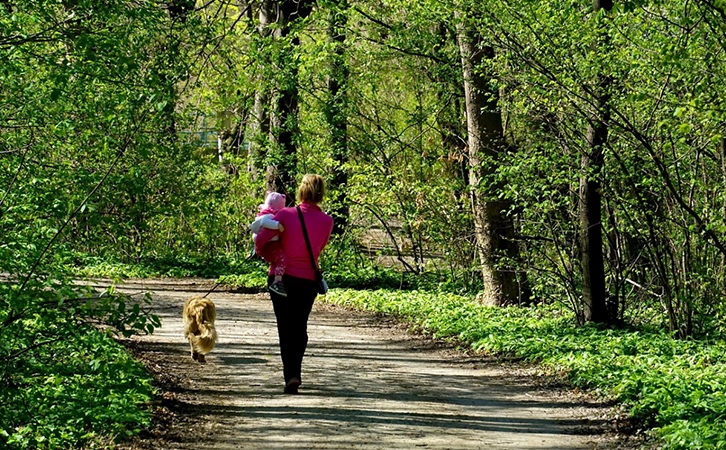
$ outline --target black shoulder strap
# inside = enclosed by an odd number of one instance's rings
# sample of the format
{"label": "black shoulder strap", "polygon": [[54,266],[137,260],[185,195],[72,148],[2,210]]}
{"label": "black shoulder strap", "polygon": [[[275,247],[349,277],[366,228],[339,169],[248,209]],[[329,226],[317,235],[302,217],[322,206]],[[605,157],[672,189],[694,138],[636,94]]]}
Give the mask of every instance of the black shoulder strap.
{"label": "black shoulder strap", "polygon": [[307,248],[310,258],[313,269],[317,273],[318,269],[316,264],[314,258],[311,246],[306,227],[302,212],[299,206],[296,207],[301,224],[303,233]]}

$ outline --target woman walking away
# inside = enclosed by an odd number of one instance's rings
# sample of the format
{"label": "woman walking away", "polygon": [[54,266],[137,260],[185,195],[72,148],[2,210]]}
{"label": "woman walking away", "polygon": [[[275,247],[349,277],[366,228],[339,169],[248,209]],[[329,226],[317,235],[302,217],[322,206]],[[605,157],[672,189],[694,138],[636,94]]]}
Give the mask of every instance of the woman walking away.
{"label": "woman walking away", "polygon": [[[318,287],[316,270],[319,256],[327,244],[333,227],[333,219],[322,211],[318,205],[323,199],[325,191],[324,180],[320,175],[306,174],[300,184],[297,195],[298,206],[281,209],[274,217],[284,228],[285,232],[281,234],[276,230],[262,228],[254,241],[257,252],[274,237],[279,235],[287,266],[283,278],[286,293],[286,297],[271,291],[270,294],[276,318],[285,385],[284,393],[296,394],[302,382],[301,368],[308,341],[307,326],[309,315],[318,292]],[[274,282],[275,266],[274,261],[269,268],[268,287]],[[306,234],[309,241],[310,252],[306,241]]]}

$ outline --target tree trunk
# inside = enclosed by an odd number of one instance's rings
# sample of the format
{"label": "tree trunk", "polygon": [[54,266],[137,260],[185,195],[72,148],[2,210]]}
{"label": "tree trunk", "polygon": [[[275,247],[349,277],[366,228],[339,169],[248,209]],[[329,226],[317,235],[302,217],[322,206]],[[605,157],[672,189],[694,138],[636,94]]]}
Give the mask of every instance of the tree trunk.
{"label": "tree trunk", "polygon": [[328,97],[325,113],[326,121],[330,130],[330,139],[331,151],[334,164],[330,185],[337,194],[331,203],[330,212],[334,219],[333,234],[340,235],[344,233],[349,220],[349,208],[346,194],[348,179],[348,173],[345,167],[348,161],[347,110],[347,90],[349,71],[345,59],[345,47],[348,6],[347,0],[335,0],[331,6],[328,21],[328,31],[329,39],[334,43],[334,50],[330,64],[330,74],[327,79]]}
{"label": "tree trunk", "polygon": [[248,149],[248,161],[247,170],[251,180],[256,181],[264,166],[265,154],[269,146],[270,120],[270,97],[269,86],[265,74],[271,63],[269,56],[269,38],[271,34],[271,26],[275,20],[276,12],[272,0],[261,0],[259,8],[258,41],[258,59],[257,64],[259,68],[257,78],[257,87],[253,104],[250,128],[251,139]]}
{"label": "tree trunk", "polygon": [[469,174],[474,222],[474,229],[485,289],[484,303],[501,306],[529,301],[529,290],[526,285],[526,279],[522,284],[518,279],[516,271],[510,264],[518,259],[518,247],[514,239],[514,224],[508,213],[510,202],[499,198],[500,184],[491,182],[499,160],[505,156],[507,148],[504,138],[501,113],[498,107],[498,91],[492,88],[486,75],[482,70],[482,61],[494,59],[494,48],[484,45],[481,35],[470,27],[462,13],[457,13],[457,38],[461,56],[464,82],[468,138]]}
{"label": "tree trunk", "polygon": [[288,204],[294,203],[295,191],[295,170],[297,166],[297,146],[296,139],[299,131],[298,120],[298,71],[296,51],[299,46],[299,39],[296,35],[291,38],[289,47],[283,42],[290,35],[290,22],[298,18],[305,18],[312,11],[312,2],[299,0],[284,0],[277,3],[277,27],[274,34],[277,42],[280,46],[275,65],[278,77],[277,84],[280,88],[273,103],[275,109],[271,115],[271,147],[268,151],[268,162],[266,174],[266,189],[286,194]]}
{"label": "tree trunk", "polygon": [[[588,150],[583,154],[581,161],[581,174],[579,190],[579,216],[580,232],[579,241],[583,282],[583,318],[584,322],[605,323],[610,322],[606,301],[605,270],[604,266],[602,226],[602,203],[599,179],[604,165],[603,149],[608,140],[609,98],[608,90],[612,80],[603,74],[597,76],[595,91],[595,110],[588,126],[587,135]],[[593,8],[596,14],[601,10],[610,11],[613,5],[611,0],[593,0]],[[600,52],[606,52],[608,46],[607,39],[602,32],[598,31],[603,35],[596,50]]]}
{"label": "tree trunk", "polygon": [[[296,36],[292,40],[292,47],[289,52],[281,52],[281,57],[277,60],[278,65],[289,65],[284,75],[292,78],[281,83],[283,87],[276,95],[273,102],[274,110],[271,116],[271,147],[268,151],[273,158],[268,158],[266,177],[266,190],[278,192],[286,195],[288,204],[294,203],[295,192],[294,185],[294,176],[297,163],[297,145],[295,141],[299,129],[297,120],[299,106],[297,80],[298,70],[295,59],[292,54],[300,42]],[[274,33],[280,38],[286,37],[289,32],[288,25],[284,25]]]}

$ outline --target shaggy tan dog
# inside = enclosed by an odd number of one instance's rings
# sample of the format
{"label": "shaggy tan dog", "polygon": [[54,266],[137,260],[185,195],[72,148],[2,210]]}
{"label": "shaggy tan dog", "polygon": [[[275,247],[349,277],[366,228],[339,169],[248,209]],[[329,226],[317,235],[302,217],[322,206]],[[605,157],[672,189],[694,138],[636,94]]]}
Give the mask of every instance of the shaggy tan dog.
{"label": "shaggy tan dog", "polygon": [[215,327],[216,309],[214,304],[211,300],[197,296],[192,296],[185,302],[183,310],[183,318],[186,338],[189,340],[192,359],[201,363],[205,363],[205,355],[213,349],[217,341],[217,333]]}

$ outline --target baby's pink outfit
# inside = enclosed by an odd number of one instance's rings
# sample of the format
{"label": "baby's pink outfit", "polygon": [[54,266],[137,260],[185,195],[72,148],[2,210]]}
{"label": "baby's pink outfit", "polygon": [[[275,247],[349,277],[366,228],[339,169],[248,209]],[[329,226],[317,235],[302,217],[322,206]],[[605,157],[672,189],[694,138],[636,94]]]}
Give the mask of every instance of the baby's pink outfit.
{"label": "baby's pink outfit", "polygon": [[[285,254],[282,248],[279,236],[275,236],[271,240],[261,247],[255,246],[259,255],[274,268],[274,276],[280,276],[285,275],[286,261]],[[275,213],[269,208],[261,210],[257,215],[256,220],[249,226],[253,233],[253,239],[256,241],[258,234],[263,228],[273,230],[279,230],[279,222],[273,219]]]}

